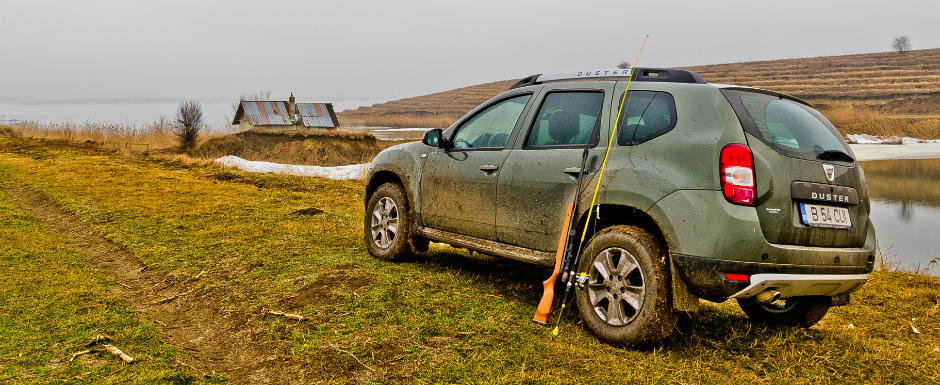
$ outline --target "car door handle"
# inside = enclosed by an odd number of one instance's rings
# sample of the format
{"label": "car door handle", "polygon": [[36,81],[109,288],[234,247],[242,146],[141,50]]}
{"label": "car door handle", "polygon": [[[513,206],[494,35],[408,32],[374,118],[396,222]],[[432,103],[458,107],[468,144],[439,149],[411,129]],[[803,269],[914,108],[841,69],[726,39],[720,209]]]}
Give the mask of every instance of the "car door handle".
{"label": "car door handle", "polygon": [[582,169],[579,167],[571,167],[563,169],[565,170],[563,171],[568,174],[572,174],[577,175],[581,173]]}
{"label": "car door handle", "polygon": [[482,165],[478,168],[481,170],[488,173],[491,172],[496,171],[498,168],[498,166],[494,165]]}

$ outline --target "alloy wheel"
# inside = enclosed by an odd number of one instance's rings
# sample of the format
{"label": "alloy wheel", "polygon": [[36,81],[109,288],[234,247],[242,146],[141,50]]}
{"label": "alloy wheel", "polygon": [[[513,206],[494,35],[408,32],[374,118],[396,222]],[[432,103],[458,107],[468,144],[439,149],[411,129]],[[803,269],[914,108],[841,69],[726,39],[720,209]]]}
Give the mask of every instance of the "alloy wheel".
{"label": "alloy wheel", "polygon": [[645,296],[645,280],[640,267],[635,257],[625,249],[618,247],[611,247],[603,250],[595,256],[588,273],[589,280],[586,286],[588,297],[596,313],[603,321],[612,326],[624,326],[633,321],[642,309]]}
{"label": "alloy wheel", "polygon": [[394,200],[389,197],[382,197],[375,205],[371,218],[371,230],[372,238],[376,246],[383,249],[389,248],[392,244],[398,232],[399,218],[399,210]]}

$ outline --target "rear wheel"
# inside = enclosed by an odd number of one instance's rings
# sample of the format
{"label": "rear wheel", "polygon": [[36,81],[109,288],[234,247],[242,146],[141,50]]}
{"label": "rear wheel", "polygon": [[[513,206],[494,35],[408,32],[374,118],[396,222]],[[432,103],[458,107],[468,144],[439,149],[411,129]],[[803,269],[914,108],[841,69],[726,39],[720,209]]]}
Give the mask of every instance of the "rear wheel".
{"label": "rear wheel", "polygon": [[385,183],[375,190],[366,206],[364,222],[364,239],[370,253],[377,258],[384,260],[394,260],[412,252],[411,241],[411,229],[410,212],[407,199],[401,186],[395,183]]}
{"label": "rear wheel", "polygon": [[576,291],[576,299],[581,317],[590,330],[600,338],[608,342],[634,346],[655,345],[670,335],[677,319],[677,315],[671,306],[670,287],[664,261],[665,254],[656,238],[641,228],[633,226],[615,226],[603,230],[593,237],[584,249],[577,271],[587,275],[587,281]]}
{"label": "rear wheel", "polygon": [[809,328],[821,320],[831,306],[829,298],[816,296],[808,296],[783,299],[769,303],[762,303],[752,298],[738,300],[739,305],[749,318],[755,321],[773,325],[794,326]]}

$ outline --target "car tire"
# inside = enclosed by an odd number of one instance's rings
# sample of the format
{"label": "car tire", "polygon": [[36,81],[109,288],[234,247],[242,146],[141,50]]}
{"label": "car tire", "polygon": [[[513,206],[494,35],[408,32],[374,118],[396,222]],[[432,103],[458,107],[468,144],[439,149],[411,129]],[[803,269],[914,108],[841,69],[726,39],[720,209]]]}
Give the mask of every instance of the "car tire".
{"label": "car tire", "polygon": [[808,328],[816,324],[824,317],[831,305],[829,298],[820,296],[808,296],[806,297],[797,297],[780,300],[770,304],[762,303],[753,298],[743,299],[738,299],[738,304],[751,320],[771,325],[790,326],[796,326]]}
{"label": "car tire", "polygon": [[398,183],[385,183],[377,188],[368,200],[364,217],[364,239],[369,252],[375,257],[382,260],[393,261],[413,252],[412,247],[412,229],[410,208],[403,188]]}
{"label": "car tire", "polygon": [[582,320],[596,336],[607,342],[627,346],[643,346],[658,345],[671,334],[678,318],[671,304],[671,289],[665,259],[665,251],[658,239],[649,232],[639,227],[622,225],[607,228],[594,235],[585,247],[576,272],[586,275],[587,279],[574,294]]}

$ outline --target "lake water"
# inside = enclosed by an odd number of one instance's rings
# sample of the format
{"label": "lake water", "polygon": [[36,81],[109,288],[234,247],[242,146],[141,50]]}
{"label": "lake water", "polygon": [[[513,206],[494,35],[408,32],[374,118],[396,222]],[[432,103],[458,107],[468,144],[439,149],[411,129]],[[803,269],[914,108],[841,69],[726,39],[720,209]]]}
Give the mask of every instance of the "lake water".
{"label": "lake water", "polygon": [[[0,101],[0,124],[10,120],[37,121],[48,123],[120,123],[141,125],[157,121],[161,117],[172,118],[181,99],[160,98],[132,99],[103,99],[48,101]],[[201,101],[206,122],[215,127],[228,125],[234,113],[231,105],[237,100],[219,99],[205,99]],[[365,98],[351,98],[337,99],[321,98],[314,101],[325,101],[333,103],[335,112],[383,102],[380,100]]]}
{"label": "lake water", "polygon": [[866,174],[872,199],[871,219],[875,227],[880,249],[889,259],[901,264],[901,268],[924,270],[933,275],[940,275],[940,159],[902,159],[860,162]]}

